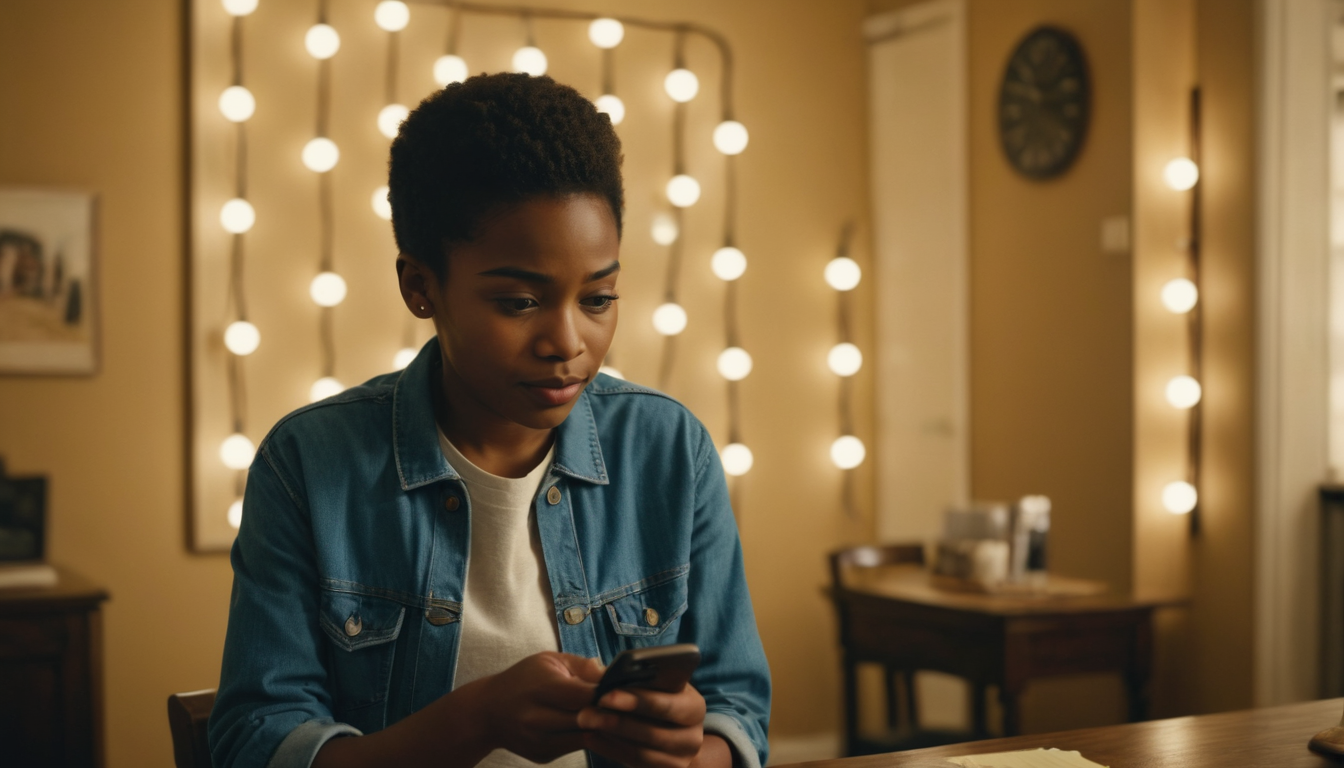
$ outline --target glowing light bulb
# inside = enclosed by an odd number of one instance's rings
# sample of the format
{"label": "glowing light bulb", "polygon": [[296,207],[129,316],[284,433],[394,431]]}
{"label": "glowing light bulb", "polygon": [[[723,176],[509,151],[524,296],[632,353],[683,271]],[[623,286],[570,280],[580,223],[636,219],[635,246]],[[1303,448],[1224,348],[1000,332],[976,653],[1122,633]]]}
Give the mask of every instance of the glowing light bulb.
{"label": "glowing light bulb", "polygon": [[666,93],[675,101],[682,103],[688,102],[697,95],[699,88],[698,77],[688,69],[679,68],[673,70],[665,77],[664,86]]}
{"label": "glowing light bulb", "polygon": [[371,205],[376,215],[385,220],[391,220],[392,216],[392,210],[389,198],[389,188],[386,186],[379,186],[373,193],[371,199]]}
{"label": "glowing light bulb", "polygon": [[830,450],[831,459],[836,467],[847,470],[857,467],[864,461],[866,454],[865,446],[859,438],[851,435],[846,435],[834,440]]}
{"label": "glowing light bulb", "polygon": [[258,0],[222,0],[222,4],[225,11],[229,14],[235,16],[245,16],[254,12],[258,5]]}
{"label": "glowing light bulb", "polygon": [[837,291],[846,291],[851,290],[859,284],[861,277],[861,269],[855,261],[847,257],[837,257],[829,262],[825,267],[824,276],[828,285]]}
{"label": "glowing light bulb", "polygon": [[678,304],[669,302],[661,305],[655,309],[652,319],[656,332],[665,336],[674,336],[680,334],[685,328],[687,324],[687,316],[685,310]]}
{"label": "glowing light bulb", "polygon": [[668,214],[660,213],[654,217],[651,233],[652,239],[659,245],[669,245],[676,241],[679,235],[679,228],[674,218]]}
{"label": "glowing light bulb", "polygon": [[255,325],[249,322],[240,320],[232,323],[226,327],[224,335],[224,342],[227,349],[232,353],[239,356],[251,355],[258,348],[260,340],[259,331]]}
{"label": "glowing light bulb", "polygon": [[220,457],[225,466],[231,469],[238,470],[247,469],[252,463],[255,453],[254,445],[246,436],[240,433],[234,433],[223,441],[220,448]]}
{"label": "glowing light bulb", "polygon": [[595,46],[605,49],[614,48],[622,42],[624,35],[624,26],[620,21],[610,18],[598,18],[591,22],[588,29],[589,39]]}
{"label": "glowing light bulb", "polygon": [[226,514],[226,519],[229,525],[236,530],[240,528],[243,510],[243,502],[241,498],[233,502],[229,507]]}
{"label": "glowing light bulb", "polygon": [[321,60],[329,59],[338,52],[341,42],[339,34],[334,28],[327,24],[321,23],[309,28],[305,35],[305,47],[309,54],[315,58]]}
{"label": "glowing light bulb", "polygon": [[393,364],[395,370],[403,370],[414,360],[418,353],[417,349],[410,347],[405,347],[398,350],[394,355]]}
{"label": "glowing light bulb", "polygon": [[620,370],[614,367],[607,365],[602,365],[599,369],[599,373],[605,374],[614,378],[623,380],[626,378]]}
{"label": "glowing light bulb", "polygon": [[679,174],[670,179],[666,187],[666,193],[669,200],[674,206],[685,208],[694,205],[701,196],[701,188],[699,182],[691,176],[684,174]]}
{"label": "glowing light bulb", "polygon": [[1198,505],[1198,493],[1196,488],[1190,483],[1183,481],[1173,481],[1164,487],[1162,493],[1162,503],[1167,512],[1174,514],[1188,514]]}
{"label": "glowing light bulb", "polygon": [[405,28],[408,24],[410,16],[409,6],[400,0],[384,0],[375,7],[375,23],[382,29],[389,32],[398,32]]}
{"label": "glowing light bulb", "polygon": [[1185,314],[1194,308],[1198,301],[1198,289],[1193,282],[1185,278],[1176,278],[1166,283],[1163,287],[1161,293],[1161,299],[1164,306],[1171,312],[1177,314]]}
{"label": "glowing light bulb", "polygon": [[618,125],[623,121],[625,114],[625,107],[622,100],[618,97],[612,94],[605,94],[596,99],[595,105],[599,112],[607,113],[613,125]]}
{"label": "glowing light bulb", "polygon": [[717,369],[721,376],[730,381],[740,381],[750,374],[753,364],[750,354],[745,350],[739,347],[728,347],[720,353],[717,359]]}
{"label": "glowing light bulb", "polygon": [[730,443],[724,447],[721,453],[721,459],[725,473],[731,476],[743,476],[753,467],[754,459],[752,452],[747,446],[741,443]]}
{"label": "glowing light bulb", "polygon": [[747,130],[742,123],[732,120],[722,121],[713,131],[713,142],[716,149],[726,155],[738,155],[748,146],[749,136]]}
{"label": "glowing light bulb", "polygon": [[323,377],[314,382],[310,390],[310,402],[315,402],[333,396],[342,392],[345,388],[335,377]]}
{"label": "glowing light bulb", "polygon": [[1189,409],[1198,403],[1202,396],[1202,388],[1199,382],[1191,376],[1181,375],[1171,379],[1166,386],[1165,391],[1167,401],[1174,407],[1180,409]]}
{"label": "glowing light bulb", "polygon": [[747,260],[742,251],[734,247],[724,247],[717,250],[711,258],[711,268],[716,277],[725,281],[732,281],[741,277],[747,267]]}
{"label": "glowing light bulb", "polygon": [[1198,166],[1189,158],[1179,157],[1168,162],[1163,171],[1163,177],[1166,184],[1172,189],[1178,191],[1184,191],[1193,188],[1198,181],[1200,174]]}
{"label": "glowing light bulb", "polygon": [[404,104],[390,104],[381,109],[376,121],[380,131],[386,138],[395,139],[398,133],[401,124],[409,114],[409,110]]}
{"label": "glowing light bulb", "polygon": [[317,305],[324,307],[333,307],[340,304],[347,295],[347,285],[345,280],[339,275],[333,272],[326,271],[318,274],[310,284],[310,296]]}
{"label": "glowing light bulb", "polygon": [[536,46],[525,46],[514,52],[512,59],[513,71],[538,77],[546,73],[548,66],[547,56]]}
{"label": "glowing light bulb", "polygon": [[459,56],[450,54],[439,57],[433,65],[433,77],[440,86],[444,86],[467,79],[469,70],[464,59]]}
{"label": "glowing light bulb", "polygon": [[302,161],[309,170],[320,173],[330,171],[338,162],[340,153],[336,143],[325,137],[316,137],[307,142],[302,152]]}
{"label": "glowing light bulb", "polygon": [[832,347],[827,356],[827,363],[830,370],[835,374],[842,377],[852,376],[861,369],[863,359],[861,350],[854,344],[847,342],[843,342]]}
{"label": "glowing light bulb", "polygon": [[233,234],[242,234],[247,232],[255,225],[255,210],[248,201],[241,198],[234,198],[229,200],[221,207],[220,220],[222,227],[227,231]]}
{"label": "glowing light bulb", "polygon": [[240,85],[235,85],[227,88],[221,93],[218,104],[220,111],[227,120],[237,123],[245,121],[252,117],[255,111],[256,102],[254,97],[248,89]]}

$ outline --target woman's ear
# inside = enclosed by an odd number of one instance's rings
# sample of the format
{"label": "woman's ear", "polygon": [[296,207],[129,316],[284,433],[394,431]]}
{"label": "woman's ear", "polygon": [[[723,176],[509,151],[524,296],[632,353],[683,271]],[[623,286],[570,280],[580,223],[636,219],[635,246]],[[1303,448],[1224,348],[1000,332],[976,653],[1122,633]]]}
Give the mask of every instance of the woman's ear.
{"label": "woman's ear", "polygon": [[426,319],[434,316],[437,280],[432,270],[413,258],[400,253],[396,261],[400,292],[407,307],[416,318]]}

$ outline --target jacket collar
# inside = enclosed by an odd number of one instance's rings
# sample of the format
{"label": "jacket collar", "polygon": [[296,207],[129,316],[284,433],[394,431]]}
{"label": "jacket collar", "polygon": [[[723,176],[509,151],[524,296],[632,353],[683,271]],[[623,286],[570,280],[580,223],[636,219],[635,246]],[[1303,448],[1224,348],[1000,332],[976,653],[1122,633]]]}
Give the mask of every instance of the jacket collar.
{"label": "jacket collar", "polygon": [[[440,369],[440,352],[437,338],[431,338],[396,380],[393,401],[393,434],[394,456],[401,488],[407,491],[445,479],[461,479],[445,458],[439,444],[433,406],[433,378]],[[552,471],[601,486],[609,483],[589,394],[585,390],[563,423],[557,429]]]}

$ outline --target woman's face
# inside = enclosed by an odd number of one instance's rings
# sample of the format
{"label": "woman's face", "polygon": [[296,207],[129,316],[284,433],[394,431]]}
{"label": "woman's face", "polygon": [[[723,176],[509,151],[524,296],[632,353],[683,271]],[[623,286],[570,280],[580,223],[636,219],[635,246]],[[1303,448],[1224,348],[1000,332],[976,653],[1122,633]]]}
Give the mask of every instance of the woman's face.
{"label": "woman's face", "polygon": [[427,270],[422,270],[445,365],[445,383],[451,393],[474,400],[473,404],[454,402],[454,408],[476,405],[508,421],[535,429],[554,429],[568,416],[584,386],[594,378],[610,346],[617,322],[616,284],[619,271],[619,241],[610,205],[601,197],[586,194],[555,198],[534,198],[484,220],[474,241],[453,247],[442,282]]}

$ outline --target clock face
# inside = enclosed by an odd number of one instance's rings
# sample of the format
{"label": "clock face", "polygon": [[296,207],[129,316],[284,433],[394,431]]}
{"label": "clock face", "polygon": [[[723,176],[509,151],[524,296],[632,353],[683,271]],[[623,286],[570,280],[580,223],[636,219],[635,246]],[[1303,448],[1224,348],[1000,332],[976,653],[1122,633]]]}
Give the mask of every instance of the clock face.
{"label": "clock face", "polygon": [[999,100],[999,125],[1001,142],[1006,156],[1015,168],[1030,178],[1044,179],[1056,176],[1071,166],[1083,142],[1088,125],[1090,102],[1090,88],[1085,60],[1077,40],[1067,32],[1051,27],[1040,27],[1028,34],[1018,46],[1009,60],[1003,79]]}

